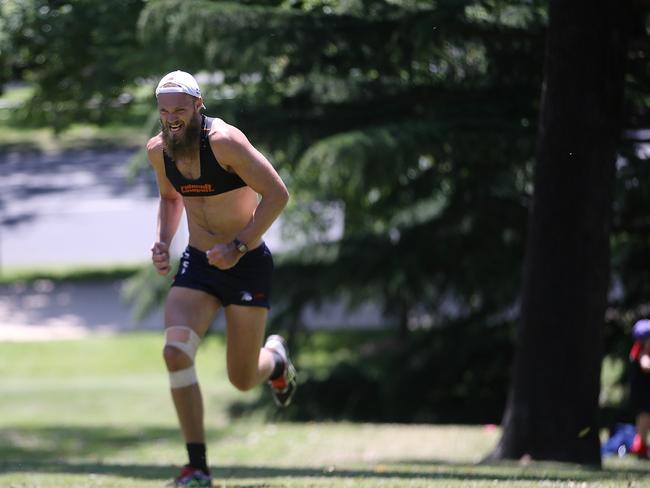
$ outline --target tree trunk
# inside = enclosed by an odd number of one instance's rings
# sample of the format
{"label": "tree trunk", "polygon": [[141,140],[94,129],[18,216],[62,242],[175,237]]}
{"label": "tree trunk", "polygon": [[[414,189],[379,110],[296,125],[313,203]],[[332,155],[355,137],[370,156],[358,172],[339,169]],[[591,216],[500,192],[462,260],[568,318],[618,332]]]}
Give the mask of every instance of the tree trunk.
{"label": "tree trunk", "polygon": [[609,230],[617,143],[620,132],[625,50],[624,36],[626,0],[550,0],[544,79],[534,182],[534,195],[530,215],[523,280],[521,312],[518,324],[513,376],[500,442],[488,459],[517,459],[527,454],[534,458],[601,466],[598,432],[598,399],[600,387],[601,338],[609,281]]}

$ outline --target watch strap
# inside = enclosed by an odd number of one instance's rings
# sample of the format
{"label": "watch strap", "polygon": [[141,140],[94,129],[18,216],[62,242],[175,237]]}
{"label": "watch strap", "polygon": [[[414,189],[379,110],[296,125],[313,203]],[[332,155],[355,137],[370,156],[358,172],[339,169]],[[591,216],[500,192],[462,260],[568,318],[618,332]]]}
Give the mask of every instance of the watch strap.
{"label": "watch strap", "polygon": [[233,241],[233,242],[236,248],[241,254],[245,254],[248,250],[248,246],[237,238],[236,237]]}

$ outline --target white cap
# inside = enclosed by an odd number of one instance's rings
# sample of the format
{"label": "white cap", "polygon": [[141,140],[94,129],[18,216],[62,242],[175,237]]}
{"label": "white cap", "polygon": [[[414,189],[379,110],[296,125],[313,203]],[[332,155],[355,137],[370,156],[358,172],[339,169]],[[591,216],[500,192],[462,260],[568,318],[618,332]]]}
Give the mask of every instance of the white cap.
{"label": "white cap", "polygon": [[194,97],[201,98],[202,96],[199,86],[195,78],[190,73],[178,70],[169,73],[160,80],[155,92],[156,97],[162,93],[185,93]]}

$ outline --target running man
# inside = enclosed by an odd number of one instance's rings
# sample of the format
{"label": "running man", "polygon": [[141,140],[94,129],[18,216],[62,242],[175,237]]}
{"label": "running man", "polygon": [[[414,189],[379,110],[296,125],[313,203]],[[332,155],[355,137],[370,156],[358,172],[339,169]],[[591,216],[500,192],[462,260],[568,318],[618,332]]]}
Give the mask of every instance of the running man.
{"label": "running man", "polygon": [[266,321],[268,316],[273,258],[263,239],[263,234],[279,216],[290,197],[285,185],[269,161],[252,145],[241,131],[220,119],[207,117],[201,113],[204,106],[199,86],[193,76],[183,71],[174,71],[161,78],[155,92],[162,130],[147,143],[148,158],[155,171],[160,194],[156,241],[152,248],[152,261],[159,274],[167,275],[171,270],[169,248],[185,208],[189,231],[189,242],[166,300],[164,316],[165,342],[163,354],[170,380],[171,394],[187,449],[189,461],[174,482],[175,486],[213,486],[207,460],[202,397],[194,366],[195,352],[219,310],[223,306],[226,320],[227,371],[230,382],[240,391],[247,391],[264,382],[269,382],[276,404],[281,407],[288,407],[296,388],[296,372],[288,356],[286,344],[282,337],[273,334],[264,341]]}

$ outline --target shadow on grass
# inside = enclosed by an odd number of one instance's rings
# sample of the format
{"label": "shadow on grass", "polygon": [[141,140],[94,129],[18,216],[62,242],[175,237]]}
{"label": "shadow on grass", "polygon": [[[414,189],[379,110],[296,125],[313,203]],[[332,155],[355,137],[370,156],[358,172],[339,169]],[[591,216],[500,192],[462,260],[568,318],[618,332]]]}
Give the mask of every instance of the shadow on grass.
{"label": "shadow on grass", "polygon": [[483,473],[487,479],[506,480],[538,480],[562,482],[573,481],[579,481],[592,482],[598,480],[633,480],[650,479],[650,462],[642,462],[638,464],[615,466],[604,466],[601,470],[575,464],[547,461],[535,461],[524,463],[514,460],[506,460],[487,462],[481,462],[474,464],[458,463],[435,459],[401,459],[386,461],[386,466],[398,466],[402,469],[422,469],[434,467],[440,468],[444,466],[454,470],[471,469],[474,474]]}
{"label": "shadow on grass", "polygon": [[[561,472],[562,468],[536,470],[534,466],[524,469],[513,466],[500,466],[501,471],[512,471],[508,473],[482,470],[478,466],[465,464],[439,463],[433,461],[429,464],[422,464],[419,469],[397,465],[385,466],[380,469],[346,469],[307,467],[288,467],[225,465],[212,467],[215,478],[241,484],[228,486],[246,487],[265,486],[275,482],[279,483],[281,479],[311,479],[350,480],[359,479],[398,480],[406,482],[443,480],[486,481],[496,482],[521,481],[553,483],[580,482],[587,482],[599,480],[637,480],[648,475],[648,471],[634,469],[594,471],[594,472],[569,470],[566,474]],[[36,473],[78,475],[103,475],[148,480],[169,479],[177,474],[177,467],[140,464],[113,464],[91,463],[43,462],[32,461],[13,465],[3,461],[0,464],[0,473]]]}
{"label": "shadow on grass", "polygon": [[[147,464],[103,463],[99,461],[84,461],[83,457],[104,458],[121,451],[150,445],[157,442],[178,442],[178,431],[174,428],[145,428],[140,430],[105,427],[44,427],[38,428],[0,430],[0,474],[30,473],[80,475],[101,475],[148,480],[165,480],[177,475],[177,467]],[[375,461],[367,467],[332,467],[241,465],[215,465],[214,476],[236,484],[232,486],[253,488],[281,482],[281,479],[333,479],[348,480],[359,479],[398,480],[407,482],[432,480],[509,481],[551,482],[646,479],[650,477],[650,462],[648,468],[636,466],[609,467],[601,471],[553,463],[534,463],[524,466],[515,462],[476,465],[450,462],[437,459],[425,460],[405,460]],[[224,433],[211,432],[210,436]],[[81,459],[74,462],[69,459]]]}
{"label": "shadow on grass", "polygon": [[44,467],[61,463],[70,458],[78,458],[86,456],[105,457],[125,449],[136,448],[140,445],[148,445],[161,441],[177,441],[179,433],[177,429],[165,428],[147,428],[139,430],[108,427],[67,426],[63,427],[48,427],[0,429],[0,473],[8,469],[21,471],[39,466]]}

